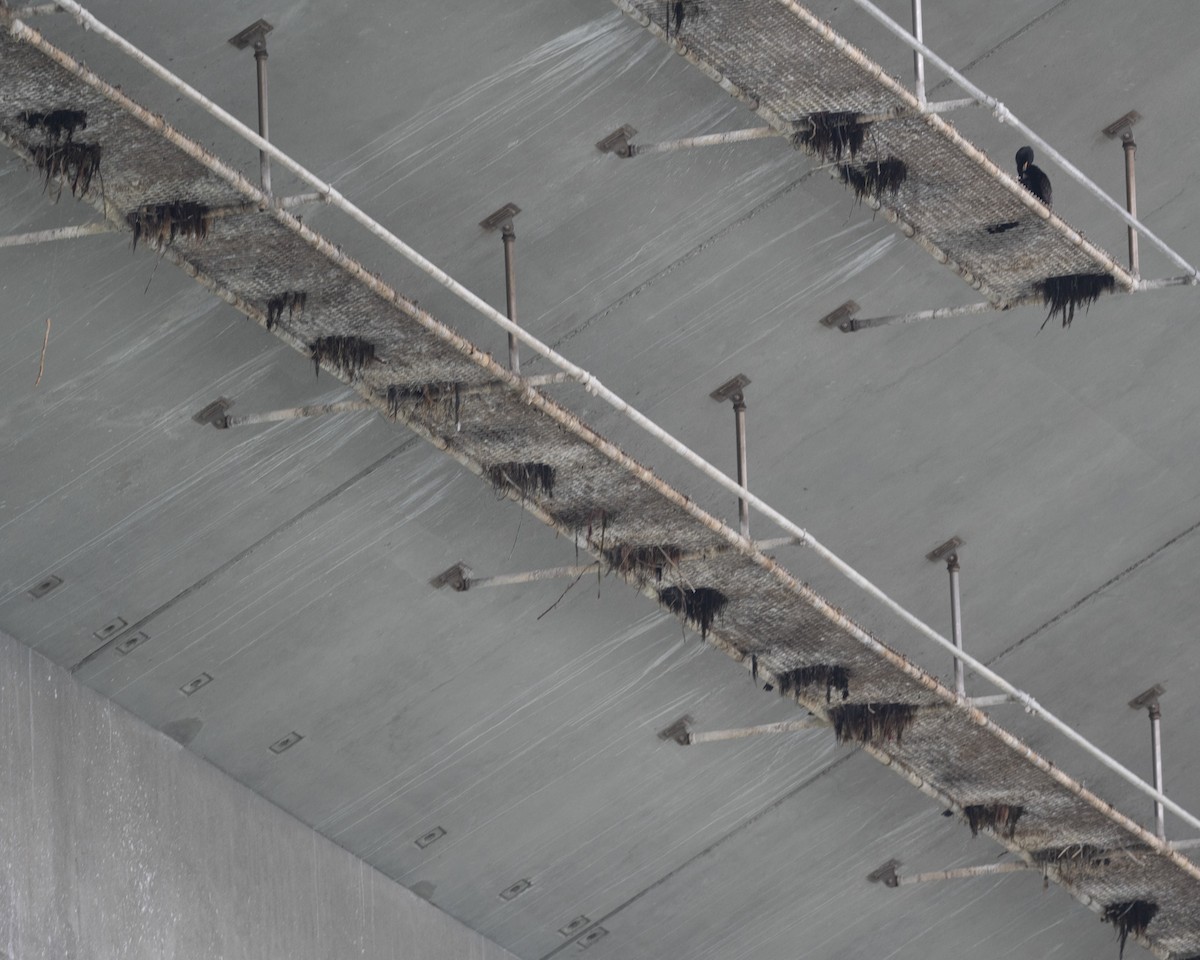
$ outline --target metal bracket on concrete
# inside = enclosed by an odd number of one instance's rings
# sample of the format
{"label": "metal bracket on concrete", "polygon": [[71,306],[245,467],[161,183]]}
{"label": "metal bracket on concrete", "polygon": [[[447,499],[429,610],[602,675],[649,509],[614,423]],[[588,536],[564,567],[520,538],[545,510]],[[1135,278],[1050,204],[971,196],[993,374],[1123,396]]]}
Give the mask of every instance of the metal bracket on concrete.
{"label": "metal bracket on concrete", "polygon": [[[269,140],[268,129],[267,45],[266,36],[274,27],[266,20],[261,18],[229,39],[229,43],[240,50],[252,45],[256,62],[258,105],[258,131],[263,140]],[[262,191],[268,195],[272,192],[271,187],[270,160],[265,152],[260,151],[260,172]]]}
{"label": "metal bracket on concrete", "polygon": [[[517,320],[515,292],[515,231],[512,219],[521,212],[519,207],[509,202],[480,222],[480,226],[487,231],[501,230],[504,251],[507,313],[508,319],[515,324]],[[508,333],[510,369],[514,374],[520,375],[519,342],[514,334]]]}
{"label": "metal bracket on concrete", "polygon": [[860,309],[859,305],[853,300],[849,300],[844,303],[820,319],[820,324],[828,328],[837,328],[842,329],[842,325],[851,319]]}
{"label": "metal bracket on concrete", "polygon": [[437,589],[448,586],[459,592],[464,592],[473,588],[507,586],[555,579],[576,578],[590,571],[599,569],[601,562],[595,561],[588,564],[542,569],[511,574],[477,578],[471,576],[471,569],[460,562],[439,574],[430,580],[430,585]]}
{"label": "metal bracket on concrete", "polygon": [[631,139],[638,132],[632,126],[625,124],[596,143],[596,147],[603,153],[613,153],[619,157],[626,158],[632,156],[631,147]]}
{"label": "metal bracket on concrete", "polygon": [[[734,411],[737,454],[737,481],[740,486],[747,487],[747,474],[746,405],[744,397],[744,390],[751,382],[749,378],[743,374],[738,374],[710,393],[711,398],[719,402],[732,401]],[[749,538],[749,503],[743,498],[739,498],[739,513],[740,531],[743,537]]]}
{"label": "metal bracket on concrete", "polygon": [[[1147,709],[1151,725],[1151,741],[1154,781],[1155,788],[1160,794],[1164,792],[1161,738],[1161,710],[1159,699],[1165,692],[1165,685],[1156,684],[1133,699],[1129,703],[1130,708],[1138,711]],[[1156,836],[1161,840],[1166,840],[1165,830],[1164,808],[1161,802],[1154,802]]]}
{"label": "metal bracket on concrete", "polygon": [[202,425],[211,425],[223,430],[227,425],[227,411],[235,402],[227,397],[220,397],[205,406],[192,417],[193,421]]}

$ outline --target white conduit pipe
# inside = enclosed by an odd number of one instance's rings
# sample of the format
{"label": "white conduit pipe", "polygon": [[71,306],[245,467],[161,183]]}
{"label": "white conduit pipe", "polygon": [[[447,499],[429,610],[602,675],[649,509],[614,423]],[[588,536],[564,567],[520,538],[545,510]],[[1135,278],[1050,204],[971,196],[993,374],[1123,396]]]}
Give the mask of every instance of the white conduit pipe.
{"label": "white conduit pipe", "polygon": [[1145,236],[1176,264],[1190,275],[1193,283],[1200,282],[1200,271],[1172,249],[1169,245],[1148,229],[1048,142],[1008,110],[1004,104],[975,85],[935,52],[890,17],[869,0],[852,0],[860,7],[910,47],[935,64],[963,89],[992,110],[997,119],[1012,126],[1023,133],[1077,182],[1098,198],[1127,224]]}
{"label": "white conduit pipe", "polygon": [[[379,224],[328,184],[96,19],[74,0],[56,0],[80,25],[108,41],[253,145],[271,156],[294,175],[318,189],[334,205],[503,330],[509,332],[571,376],[595,396],[600,397],[723,488],[741,498],[817,554],[858,587],[894,612],[898,617],[1015,700],[1141,792],[1159,802],[1191,826],[1200,829],[1200,819],[1151,786],[989,667],[956,647],[784,515],[732,479],[630,405],[590,374],[520,327]],[[39,35],[24,24],[13,20],[12,33],[31,38]],[[872,639],[864,633],[862,640],[869,645]]]}

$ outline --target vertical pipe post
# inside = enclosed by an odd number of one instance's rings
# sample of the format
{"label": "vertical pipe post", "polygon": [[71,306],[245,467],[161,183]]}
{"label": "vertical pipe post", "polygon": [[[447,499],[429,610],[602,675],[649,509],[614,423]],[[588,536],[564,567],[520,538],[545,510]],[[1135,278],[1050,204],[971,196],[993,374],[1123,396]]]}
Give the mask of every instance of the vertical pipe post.
{"label": "vertical pipe post", "polygon": [[[1125,166],[1127,209],[1131,217],[1137,217],[1135,166],[1136,145],[1131,130],[1122,135],[1122,144],[1125,155]],[[1138,236],[1137,231],[1131,226],[1127,226],[1130,272],[1136,276],[1140,274],[1139,259]]]}
{"label": "vertical pipe post", "polygon": [[[514,259],[515,255],[515,229],[510,218],[502,227],[502,238],[504,247],[506,287],[507,317],[513,324],[517,322],[516,310],[515,273]],[[510,331],[508,338],[510,369],[516,375],[520,375],[519,341]]]}
{"label": "vertical pipe post", "polygon": [[[1161,708],[1156,699],[1148,708],[1151,725],[1151,734],[1154,769],[1154,785],[1159,794],[1163,793],[1163,775],[1161,741]],[[1161,840],[1166,840],[1164,813],[1164,808],[1161,802],[1155,800],[1155,824],[1156,836]]]}
{"label": "vertical pipe post", "polygon": [[[747,474],[748,464],[746,430],[746,405],[743,392],[739,391],[732,397],[735,416],[735,420],[737,451],[737,477],[739,485],[747,487]],[[749,503],[743,498],[739,497],[739,513],[740,531],[743,537],[749,538]]]}
{"label": "vertical pipe post", "polygon": [[[947,568],[949,573],[951,592],[952,638],[955,647],[961,651],[963,647],[959,576],[960,567],[957,553],[951,553],[947,558]],[[954,663],[955,691],[959,697],[965,697],[965,680],[964,665],[961,659],[955,658]]]}
{"label": "vertical pipe post", "polygon": [[[268,128],[267,46],[265,37],[274,27],[264,19],[260,19],[229,39],[229,43],[240,50],[252,45],[256,63],[258,114],[258,132],[263,141],[269,141]],[[264,150],[260,150],[260,174],[262,191],[268,195],[272,194],[269,156]]]}
{"label": "vertical pipe post", "polygon": [[[925,106],[926,100],[924,58],[921,52],[914,50],[914,84],[916,97],[921,106]],[[922,0],[912,0],[913,36],[918,42],[923,43],[923,23]]]}

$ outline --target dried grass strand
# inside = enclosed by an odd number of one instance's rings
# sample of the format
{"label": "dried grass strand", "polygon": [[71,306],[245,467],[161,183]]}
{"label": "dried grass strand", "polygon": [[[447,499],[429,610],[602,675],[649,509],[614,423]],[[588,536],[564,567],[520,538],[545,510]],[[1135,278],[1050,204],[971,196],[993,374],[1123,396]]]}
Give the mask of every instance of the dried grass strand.
{"label": "dried grass strand", "polygon": [[552,498],[556,477],[556,470],[552,465],[535,462],[507,462],[493,465],[486,469],[485,474],[496,492],[503,493],[513,489],[518,492],[522,501],[531,499],[540,494]]}
{"label": "dried grass strand", "polygon": [[126,219],[133,232],[133,246],[135,250],[140,240],[145,240],[153,249],[161,249],[174,243],[177,238],[196,241],[202,241],[207,238],[212,222],[211,211],[205,205],[189,201],[175,201],[170,203],[146,205],[127,215]]}
{"label": "dried grass strand", "polygon": [[881,201],[885,192],[895,194],[908,177],[907,165],[900,159],[890,157],[880,161],[867,161],[860,167],[845,163],[838,164],[837,169],[842,182],[851,188],[859,203],[865,198]]}
{"label": "dried grass strand", "polygon": [[807,126],[791,137],[792,146],[818,158],[824,162],[839,162],[848,157],[853,159],[861,150],[869,124],[860,122],[855,112],[816,112],[805,118]]}
{"label": "dried grass strand", "polygon": [[838,743],[857,743],[882,746],[889,742],[900,743],[904,734],[914,721],[919,710],[914,704],[873,702],[867,703],[838,705],[829,709],[828,713]]}
{"label": "dried grass strand", "polygon": [[831,702],[834,689],[840,691],[842,700],[848,699],[850,673],[841,665],[816,664],[797,668],[776,675],[776,683],[781,696],[796,695],[807,688],[824,686],[826,702]]}
{"label": "dried grass strand", "polygon": [[328,364],[336,369],[344,376],[351,379],[357,378],[365,367],[375,361],[375,349],[373,344],[359,337],[336,335],[319,338],[309,344],[310,359],[318,376],[322,363]]}
{"label": "dried grass strand", "polygon": [[707,634],[715,619],[727,604],[728,598],[717,589],[708,587],[689,588],[670,586],[659,591],[660,602],[677,616],[681,616],[701,633],[702,639],[706,639]]}
{"label": "dried grass strand", "polygon": [[978,836],[979,831],[985,828],[1000,836],[1010,839],[1014,836],[1017,823],[1024,812],[1023,806],[1011,804],[998,803],[983,805],[970,805],[963,809],[973,836]]}
{"label": "dried grass strand", "polygon": [[1140,899],[1111,904],[1105,908],[1102,919],[1115,927],[1119,943],[1119,957],[1123,959],[1123,954],[1128,937],[1132,934],[1135,938],[1144,935],[1150,923],[1158,913],[1159,909],[1156,903]]}
{"label": "dried grass strand", "polygon": [[1115,280],[1111,274],[1077,274],[1046,278],[1038,284],[1044,305],[1048,307],[1048,313],[1042,328],[1055,316],[1061,316],[1063,329],[1069,328],[1075,316],[1076,309],[1081,306],[1086,313],[1102,294],[1114,292]]}

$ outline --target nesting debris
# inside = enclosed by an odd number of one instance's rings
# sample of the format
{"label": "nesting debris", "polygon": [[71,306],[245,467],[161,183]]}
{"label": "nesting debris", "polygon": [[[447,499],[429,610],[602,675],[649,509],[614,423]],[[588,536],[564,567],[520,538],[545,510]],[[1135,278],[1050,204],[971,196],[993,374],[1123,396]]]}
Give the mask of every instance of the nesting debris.
{"label": "nesting debris", "polygon": [[[59,181],[69,188],[73,197],[81,197],[87,193],[94,177],[99,171],[101,148],[99,144],[78,142],[69,139],[64,142],[39,144],[32,148],[33,161],[44,177],[47,191],[52,181]],[[56,201],[61,194],[61,189],[53,195]]]}
{"label": "nesting debris", "polygon": [[918,710],[916,705],[899,703],[861,703],[835,706],[829,709],[828,713],[838,743],[852,742],[880,746],[889,741],[901,742],[903,734],[915,720]]}
{"label": "nesting debris", "polygon": [[707,633],[716,617],[727,604],[727,597],[718,590],[706,586],[693,589],[670,586],[659,591],[660,602],[676,615],[682,615],[684,619],[700,631],[702,638],[706,639]]}
{"label": "nesting debris", "polygon": [[989,225],[985,228],[989,234],[999,234],[1015,228],[1019,226],[1019,221],[1007,221]]}
{"label": "nesting debris", "polygon": [[973,836],[978,836],[979,830],[985,828],[998,835],[1008,839],[1013,839],[1017,823],[1024,811],[1023,806],[1006,804],[991,804],[987,805],[971,805],[963,808]]}
{"label": "nesting debris", "polygon": [[461,384],[454,382],[439,382],[416,385],[395,385],[389,386],[386,394],[389,413],[394,418],[398,417],[402,407],[410,409],[414,414],[419,412],[431,420],[439,418],[448,419],[456,424],[460,423],[461,407]]}
{"label": "nesting debris", "polygon": [[345,377],[351,379],[358,377],[366,366],[375,360],[375,349],[373,344],[359,337],[337,335],[321,337],[309,344],[310,357],[318,376],[322,363],[327,363],[334,367]]}
{"label": "nesting debris", "polygon": [[556,472],[555,468],[549,464],[533,462],[508,462],[492,465],[486,469],[485,475],[490,481],[495,491],[502,493],[512,489],[518,492],[522,501],[535,497],[540,493],[552,498]]}
{"label": "nesting debris", "polygon": [[146,205],[127,215],[126,219],[133,231],[133,248],[137,247],[139,241],[144,239],[153,249],[161,249],[171,244],[179,237],[189,240],[202,241],[207,237],[212,221],[211,210],[202,204],[189,201],[175,201],[170,203]]}
{"label": "nesting debris", "polygon": [[1069,328],[1074,318],[1076,308],[1082,306],[1086,313],[1092,303],[1096,302],[1102,294],[1112,293],[1115,288],[1115,278],[1109,274],[1078,274],[1047,278],[1037,285],[1043,300],[1049,311],[1042,328],[1056,315],[1062,316],[1062,328]]}
{"label": "nesting debris", "polygon": [[293,319],[297,313],[302,313],[306,304],[307,293],[303,291],[288,291],[271,298],[267,301],[266,318],[266,324],[268,331],[273,329],[286,311],[289,319]]}
{"label": "nesting debris", "polygon": [[881,201],[885,192],[895,193],[907,178],[907,167],[903,160],[892,157],[879,161],[869,161],[864,163],[861,168],[844,163],[838,164],[837,169],[843,183],[851,188],[859,202],[868,197],[876,201]]}
{"label": "nesting debris", "polygon": [[780,694],[784,696],[798,694],[805,688],[825,686],[826,703],[831,702],[832,693],[835,689],[840,691],[843,701],[849,697],[849,673],[844,667],[837,665],[817,664],[793,669],[777,675],[776,680]]}
{"label": "nesting debris", "polygon": [[1119,942],[1119,957],[1123,958],[1123,952],[1130,933],[1136,937],[1144,935],[1150,923],[1159,911],[1158,904],[1145,900],[1135,900],[1113,904],[1106,907],[1102,916],[1103,921],[1113,924],[1116,929]]}
{"label": "nesting debris", "polygon": [[47,112],[25,111],[21,114],[21,118],[30,129],[40,129],[44,131],[48,141],[55,142],[65,139],[70,140],[77,131],[87,127],[87,111],[67,109],[59,109]]}
{"label": "nesting debris", "polygon": [[1062,880],[1068,883],[1103,872],[1112,862],[1109,851],[1089,844],[1075,844],[1064,848],[1050,848],[1033,851],[1030,856],[1035,863],[1045,868],[1053,868]]}
{"label": "nesting debris", "polygon": [[870,123],[861,123],[856,112],[817,112],[805,118],[806,126],[790,138],[793,147],[804,151],[811,156],[815,156],[826,162],[841,162],[845,157],[854,158],[861,149]]}
{"label": "nesting debris", "polygon": [[648,582],[651,577],[657,582],[661,582],[664,570],[677,568],[683,556],[683,549],[675,545],[636,546],[624,544],[619,544],[603,551],[604,560],[611,571],[626,579],[641,584]]}

